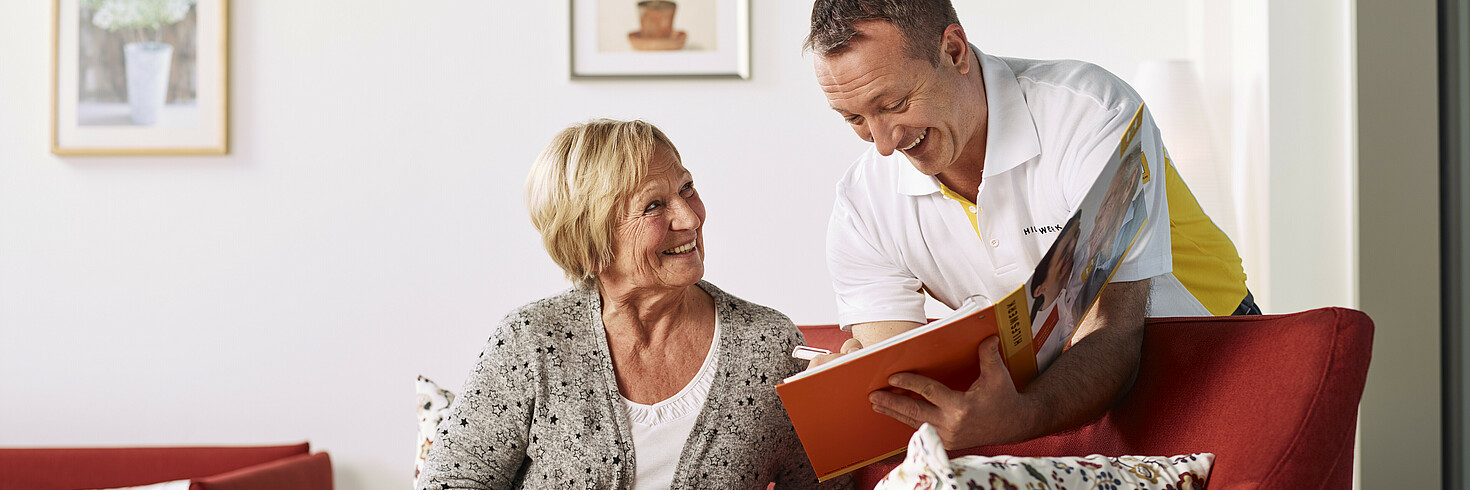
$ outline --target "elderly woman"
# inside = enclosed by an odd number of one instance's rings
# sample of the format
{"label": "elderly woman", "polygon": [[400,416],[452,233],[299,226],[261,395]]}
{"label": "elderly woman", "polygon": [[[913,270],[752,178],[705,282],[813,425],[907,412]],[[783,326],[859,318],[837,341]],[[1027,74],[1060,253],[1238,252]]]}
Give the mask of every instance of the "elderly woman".
{"label": "elderly woman", "polygon": [[549,255],[576,285],[566,292],[525,305],[506,316],[488,342],[461,395],[439,427],[440,440],[431,451],[417,488],[766,488],[772,481],[780,488],[848,486],[846,480],[819,485],[772,386],[804,366],[788,355],[803,339],[790,320],[777,311],[739,299],[703,281],[705,249],[702,234],[706,209],[674,146],[660,130],[642,121],[597,120],[561,131],[537,160],[527,181],[527,204]]}

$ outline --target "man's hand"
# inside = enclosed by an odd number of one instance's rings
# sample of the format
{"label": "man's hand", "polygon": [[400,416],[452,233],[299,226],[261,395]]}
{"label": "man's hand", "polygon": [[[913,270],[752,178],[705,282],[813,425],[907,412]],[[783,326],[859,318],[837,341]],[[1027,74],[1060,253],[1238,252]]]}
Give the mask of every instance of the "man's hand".
{"label": "man's hand", "polygon": [[1027,400],[1016,391],[1009,372],[998,349],[999,337],[991,336],[981,342],[979,349],[980,375],[965,392],[955,391],[930,378],[910,373],[898,373],[889,378],[890,385],[919,394],[925,400],[919,400],[885,391],[876,391],[870,394],[873,409],[917,429],[926,421],[934,425],[947,449],[958,449],[1001,441],[1009,442],[1024,439],[1027,435],[1020,430],[1030,425],[1016,418],[1034,413],[1037,409],[1027,405]]}
{"label": "man's hand", "polygon": [[925,399],[919,400],[883,391],[870,393],[873,409],[915,428],[924,423],[933,424],[948,449],[1017,442],[1075,426],[1091,419],[1123,395],[1131,385],[1139,361],[1149,289],[1149,280],[1109,284],[1100,297],[1097,306],[1078,326],[1077,341],[1021,392],[1016,391],[997,347],[998,337],[987,338],[980,345],[980,376],[965,392],[951,390],[933,379],[910,373],[895,374],[888,379],[893,386],[915,392]]}

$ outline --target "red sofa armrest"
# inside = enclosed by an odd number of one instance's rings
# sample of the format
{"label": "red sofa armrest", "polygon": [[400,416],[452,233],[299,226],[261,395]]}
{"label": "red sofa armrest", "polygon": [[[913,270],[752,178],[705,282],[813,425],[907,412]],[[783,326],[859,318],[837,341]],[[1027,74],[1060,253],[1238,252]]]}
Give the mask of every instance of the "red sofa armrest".
{"label": "red sofa armrest", "polygon": [[312,454],[298,455],[207,477],[194,479],[189,490],[333,490],[332,470],[329,456],[325,451]]}
{"label": "red sofa armrest", "polygon": [[[1209,485],[1213,489],[1256,488],[1350,488],[1357,411],[1371,357],[1373,322],[1362,312],[1341,308],[1325,308],[1287,315],[1149,319],[1137,379],[1129,395],[1098,418],[1078,428],[1016,444],[951,451],[949,455],[1083,456],[1096,453],[1114,456],[1126,454],[1162,456],[1199,452],[1217,454]],[[899,455],[857,471],[859,488],[869,488],[903,458]],[[808,328],[835,338],[825,325]]]}
{"label": "red sofa armrest", "polygon": [[0,490],[66,490],[82,488],[110,488],[141,485],[220,474],[293,456],[309,454],[309,443],[278,446],[186,447],[32,448],[0,448]]}
{"label": "red sofa armrest", "polygon": [[799,329],[803,335],[807,346],[826,349],[834,352],[839,350],[841,346],[847,339],[852,338],[851,332],[841,330],[838,325],[817,325],[799,326]]}

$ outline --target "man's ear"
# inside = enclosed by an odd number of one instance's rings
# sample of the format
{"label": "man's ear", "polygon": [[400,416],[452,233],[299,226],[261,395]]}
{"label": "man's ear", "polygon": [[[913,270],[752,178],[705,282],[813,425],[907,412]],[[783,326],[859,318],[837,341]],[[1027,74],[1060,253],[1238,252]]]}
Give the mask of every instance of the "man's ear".
{"label": "man's ear", "polygon": [[951,24],[945,29],[941,39],[941,58],[945,65],[955,67],[959,74],[967,74],[971,68],[971,59],[970,46],[963,28],[957,24]]}

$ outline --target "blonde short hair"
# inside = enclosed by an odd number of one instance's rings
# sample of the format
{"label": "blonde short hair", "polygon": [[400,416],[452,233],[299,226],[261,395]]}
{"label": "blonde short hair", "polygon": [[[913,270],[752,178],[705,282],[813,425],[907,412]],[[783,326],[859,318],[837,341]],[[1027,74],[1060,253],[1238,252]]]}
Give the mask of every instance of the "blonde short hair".
{"label": "blonde short hair", "polygon": [[651,124],[640,120],[626,121],[595,119],[585,123],[573,125],[558,133],[535,161],[526,182],[526,203],[534,226],[542,236],[543,244],[552,259],[579,288],[596,286],[598,268],[613,261],[613,237],[619,210],[639,187],[647,174],[648,165],[660,147],[668,148],[678,160],[678,151],[664,133]]}

